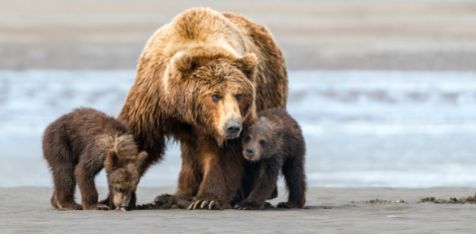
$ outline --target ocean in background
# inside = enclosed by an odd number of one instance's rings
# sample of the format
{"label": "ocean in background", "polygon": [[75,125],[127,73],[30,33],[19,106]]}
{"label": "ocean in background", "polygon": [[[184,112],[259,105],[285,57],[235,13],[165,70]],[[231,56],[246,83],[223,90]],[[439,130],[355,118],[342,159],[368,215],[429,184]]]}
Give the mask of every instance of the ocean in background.
{"label": "ocean in background", "polygon": [[[306,172],[310,186],[365,187],[383,186],[393,187],[476,186],[476,72],[343,71],[290,71],[288,109],[301,125],[307,144]],[[80,71],[58,70],[27,70],[23,71],[0,71],[0,186],[51,186],[51,177],[41,151],[41,135],[46,126],[61,115],[78,107],[93,107],[112,115],[117,115],[134,79],[134,70],[85,70]],[[180,164],[180,153],[177,145],[169,144],[163,161],[150,169],[141,181],[141,186],[165,186],[176,185]],[[101,173],[96,179],[97,185],[106,185],[105,174]]]}

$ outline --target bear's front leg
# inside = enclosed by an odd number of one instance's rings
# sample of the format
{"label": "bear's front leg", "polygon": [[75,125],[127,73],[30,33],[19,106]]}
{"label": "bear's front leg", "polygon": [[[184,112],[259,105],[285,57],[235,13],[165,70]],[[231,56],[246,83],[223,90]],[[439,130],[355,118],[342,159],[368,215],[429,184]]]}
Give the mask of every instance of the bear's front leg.
{"label": "bear's front leg", "polygon": [[236,145],[230,144],[224,148],[220,148],[217,146],[212,146],[205,143],[202,146],[198,156],[200,165],[203,172],[203,178],[200,184],[199,191],[188,208],[191,209],[224,209],[231,208],[230,203],[240,186],[243,173],[243,161],[241,155],[234,152],[241,152],[235,149]]}
{"label": "bear's front leg", "polygon": [[[83,210],[109,210],[110,208],[106,205],[98,203],[98,192],[97,192],[94,180],[96,174],[99,172],[100,168],[89,165],[86,160],[82,160],[84,161],[80,161],[75,170],[75,175],[78,186],[80,190],[82,201],[82,206]],[[84,159],[87,156],[83,156]]]}
{"label": "bear's front leg", "polygon": [[98,204],[98,194],[95,185],[94,180],[95,172],[91,172],[84,162],[80,162],[77,167],[75,171],[76,180],[81,194],[82,202],[82,206],[84,210],[106,210],[110,209],[106,205]]}
{"label": "bear's front leg", "polygon": [[203,179],[200,185],[199,190],[197,194],[192,201],[188,208],[192,210],[197,209],[220,209],[227,208],[227,202],[224,196],[226,193],[225,179],[223,178],[224,174],[218,160],[218,155],[208,152],[202,156]]}

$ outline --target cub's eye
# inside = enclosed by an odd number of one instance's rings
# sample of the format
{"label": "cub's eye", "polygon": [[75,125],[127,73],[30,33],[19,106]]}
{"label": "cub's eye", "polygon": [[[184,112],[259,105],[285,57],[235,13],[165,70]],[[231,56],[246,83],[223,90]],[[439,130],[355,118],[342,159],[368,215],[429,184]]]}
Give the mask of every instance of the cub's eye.
{"label": "cub's eye", "polygon": [[264,139],[260,140],[259,141],[259,142],[261,146],[265,146],[267,144],[266,140],[262,140]]}
{"label": "cub's eye", "polygon": [[235,95],[235,97],[237,101],[241,101],[243,97],[243,95],[242,94],[239,94]]}
{"label": "cub's eye", "polygon": [[221,100],[222,97],[220,95],[216,94],[212,95],[212,99],[214,103],[215,101],[215,103]]}

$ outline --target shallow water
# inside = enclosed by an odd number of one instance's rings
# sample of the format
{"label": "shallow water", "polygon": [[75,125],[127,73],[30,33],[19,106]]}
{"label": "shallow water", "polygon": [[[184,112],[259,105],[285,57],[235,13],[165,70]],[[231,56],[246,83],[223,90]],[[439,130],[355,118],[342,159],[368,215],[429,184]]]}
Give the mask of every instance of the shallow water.
{"label": "shallow water", "polygon": [[[476,73],[448,72],[320,71],[291,71],[289,75],[290,93],[287,108],[302,126],[308,149],[306,167],[309,184],[313,186],[380,186],[403,187],[458,186],[476,186]],[[118,113],[134,78],[134,71],[76,71],[32,70],[28,71],[0,71],[0,186],[41,185],[51,185],[51,178],[41,154],[41,135],[46,125],[61,115],[79,106],[95,107],[114,116]],[[162,162],[149,170],[140,183],[144,186],[175,185],[180,164],[179,151],[175,145],[170,145]],[[104,174],[97,177],[98,185],[105,185]]]}

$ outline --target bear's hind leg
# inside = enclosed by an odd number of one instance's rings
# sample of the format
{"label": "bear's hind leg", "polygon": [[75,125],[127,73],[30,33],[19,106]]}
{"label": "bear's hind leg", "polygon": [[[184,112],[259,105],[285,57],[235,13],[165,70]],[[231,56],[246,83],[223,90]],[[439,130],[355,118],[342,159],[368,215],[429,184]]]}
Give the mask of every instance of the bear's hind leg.
{"label": "bear's hind leg", "polygon": [[54,184],[54,193],[51,199],[52,204],[54,208],[62,210],[80,210],[82,207],[74,201],[74,196],[76,183],[74,173],[74,166],[72,163],[62,164],[59,168],[52,168]]}
{"label": "bear's hind leg", "polygon": [[278,206],[280,208],[303,208],[305,203],[305,197],[306,185],[304,169],[304,164],[303,160],[299,160],[298,158],[289,158],[285,163],[283,167],[283,172],[288,190],[289,195],[288,196],[288,201],[279,203]]}

